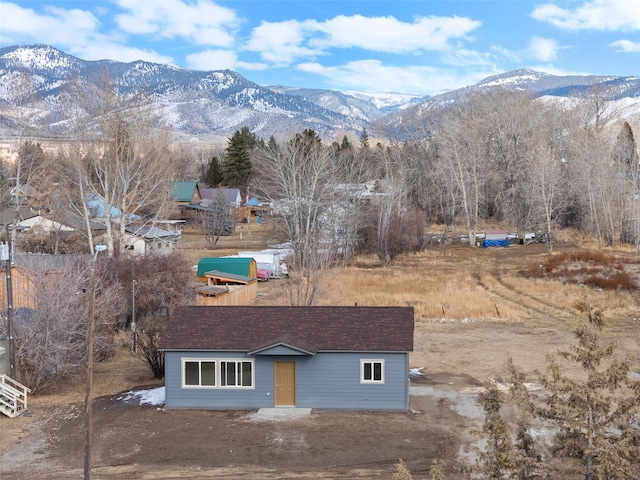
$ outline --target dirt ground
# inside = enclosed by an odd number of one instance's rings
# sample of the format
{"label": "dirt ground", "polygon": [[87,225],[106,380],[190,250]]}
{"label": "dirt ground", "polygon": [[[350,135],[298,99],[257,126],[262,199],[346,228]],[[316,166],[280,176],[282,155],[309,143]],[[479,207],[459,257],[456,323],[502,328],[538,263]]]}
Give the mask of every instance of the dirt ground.
{"label": "dirt ground", "polygon": [[[415,383],[422,388],[430,387],[449,394],[412,396],[410,412],[356,412],[312,411],[310,415],[301,419],[277,421],[258,421],[251,418],[251,411],[164,410],[158,407],[123,401],[119,394],[97,398],[94,405],[92,457],[93,477],[100,479],[240,478],[244,479],[311,478],[341,479],[346,478],[391,478],[394,464],[402,457],[416,478],[426,478],[432,458],[454,457],[460,448],[460,438],[465,438],[478,419],[459,415],[451,406],[460,402],[459,392],[475,385],[473,380],[462,376],[431,374],[428,379]],[[2,432],[18,427],[24,432],[12,445],[4,442],[0,466],[0,477],[4,480],[82,478],[83,452],[83,404],[79,402],[65,403],[44,403],[34,399],[29,416],[13,420],[1,419]],[[470,389],[467,400],[473,404],[476,391]]]}
{"label": "dirt ground", "polygon": [[[571,341],[571,325],[553,325],[563,320],[563,312],[546,299],[493,280],[524,260],[523,255],[541,255],[541,248],[501,250],[489,261],[498,267],[478,278],[478,287],[508,303],[518,304],[527,320],[471,322],[417,318],[415,334],[415,349],[410,360],[412,367],[422,367],[424,376],[413,379],[409,412],[312,411],[308,417],[276,422],[254,420],[250,411],[169,410],[122,399],[123,392],[158,386],[140,360],[133,357],[125,345],[114,359],[95,368],[92,456],[93,478],[107,480],[208,478],[257,479],[390,479],[398,459],[403,459],[415,479],[428,478],[432,460],[466,457],[479,440],[472,432],[482,423],[482,413],[475,399],[484,378],[499,376],[508,351],[525,370],[543,366],[545,356]],[[55,394],[32,396],[27,414],[15,419],[0,418],[0,480],[33,480],[82,478],[84,429],[83,379],[79,379]],[[612,326],[612,332],[620,338],[621,349],[635,361],[640,360],[640,340],[637,333],[640,320],[631,314],[620,316]],[[460,268],[467,259],[451,255],[429,268]],[[281,286],[275,280],[259,286],[265,296],[275,294]],[[446,469],[446,479],[462,479],[452,465]]]}

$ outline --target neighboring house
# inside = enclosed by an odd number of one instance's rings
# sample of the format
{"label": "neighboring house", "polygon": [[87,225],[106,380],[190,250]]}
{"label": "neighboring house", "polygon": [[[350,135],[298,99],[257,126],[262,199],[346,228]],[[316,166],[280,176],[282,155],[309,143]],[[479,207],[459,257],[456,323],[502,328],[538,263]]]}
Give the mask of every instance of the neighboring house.
{"label": "neighboring house", "polygon": [[3,227],[6,226],[11,226],[15,221],[17,216],[19,222],[25,221],[34,217],[38,217],[39,213],[39,208],[38,210],[28,207],[24,206],[20,206],[16,213],[16,208],[13,206],[0,209],[0,223]]}
{"label": "neighboring house", "polygon": [[216,305],[248,305],[254,302],[257,297],[257,279],[255,278],[216,271],[205,272],[204,276],[207,280],[207,286],[196,287],[196,304],[213,306]]}
{"label": "neighboring house", "polygon": [[257,262],[252,258],[224,257],[204,257],[199,260],[197,268],[197,276],[199,281],[207,281],[206,272],[215,271],[244,276],[245,277],[257,278]]}
{"label": "neighboring house", "polygon": [[268,212],[269,208],[261,205],[261,204],[256,198],[252,198],[245,202],[244,205],[236,210],[234,217],[237,221],[241,221],[247,223],[251,223],[251,219],[255,218],[254,222],[258,224],[262,223],[262,219]]}
{"label": "neighboring house", "polygon": [[236,208],[241,207],[242,199],[239,189],[235,188],[201,188],[202,201],[201,205],[207,208],[210,203],[221,199],[231,207]]}
{"label": "neighboring house", "polygon": [[172,215],[174,218],[178,218],[182,220],[198,223],[201,219],[204,209],[200,204],[202,203],[202,196],[197,182],[172,182],[170,187],[171,189],[171,194],[176,210]]}
{"label": "neighboring house", "polygon": [[[59,239],[62,241],[68,240],[76,236],[83,239],[88,239],[87,224],[85,220],[79,216],[71,213],[68,213],[62,216],[50,216],[46,214],[41,214],[22,220],[18,224],[18,230],[28,233],[33,229],[37,229],[45,233],[59,235]],[[105,225],[92,219],[89,224],[94,243],[100,243],[103,239],[106,229]]]}
{"label": "neighboring house", "polygon": [[363,410],[407,410],[409,405],[409,354],[413,349],[414,315],[412,307],[296,307],[257,306],[229,307],[184,306],[175,308],[159,347],[165,353],[165,408],[242,409],[281,407]]}
{"label": "neighboring house", "polygon": [[149,225],[145,225],[140,227],[126,226],[125,231],[124,246],[125,252],[135,256],[164,255],[171,254],[180,237],[180,233],[176,231],[171,231]]}
{"label": "neighboring house", "polygon": [[199,187],[197,182],[193,181],[189,182],[171,182],[171,195],[173,200],[176,205],[198,205],[202,202],[202,198]]}
{"label": "neighboring house", "polygon": [[29,204],[29,199],[35,194],[35,190],[31,186],[27,185],[20,185],[18,186],[14,186],[9,189],[9,196],[11,205],[16,205],[16,204],[25,206]]}

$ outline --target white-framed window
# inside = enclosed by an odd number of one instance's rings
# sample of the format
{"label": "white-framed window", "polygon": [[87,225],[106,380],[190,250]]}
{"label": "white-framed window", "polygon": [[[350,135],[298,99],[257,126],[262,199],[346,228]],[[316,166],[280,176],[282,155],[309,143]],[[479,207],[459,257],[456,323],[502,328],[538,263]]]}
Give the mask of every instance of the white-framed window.
{"label": "white-framed window", "polygon": [[229,360],[224,360],[219,362],[220,364],[220,387],[252,387],[254,383],[253,380],[253,361],[241,360],[243,361]]}
{"label": "white-framed window", "polygon": [[361,383],[384,383],[384,359],[361,359],[360,364],[361,380],[360,378]]}
{"label": "white-framed window", "polygon": [[255,382],[255,376],[254,360],[249,360],[198,358],[190,358],[186,357],[182,359],[182,388],[254,388]]}
{"label": "white-framed window", "polygon": [[206,359],[182,359],[182,386],[187,388],[208,387],[214,387],[217,385],[216,378],[216,363],[214,360]]}

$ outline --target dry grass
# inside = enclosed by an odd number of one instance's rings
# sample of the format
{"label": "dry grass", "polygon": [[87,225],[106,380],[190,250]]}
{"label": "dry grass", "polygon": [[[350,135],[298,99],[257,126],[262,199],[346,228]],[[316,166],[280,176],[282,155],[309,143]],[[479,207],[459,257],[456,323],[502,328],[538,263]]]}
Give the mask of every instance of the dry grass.
{"label": "dry grass", "polygon": [[269,245],[277,242],[273,229],[270,225],[242,224],[237,225],[233,235],[221,237],[218,242],[215,248],[212,248],[203,235],[201,229],[192,226],[188,226],[183,229],[181,239],[177,249],[187,260],[195,265],[201,257],[218,257],[237,254],[238,251],[251,250],[259,250],[267,248]]}
{"label": "dry grass", "polygon": [[[595,257],[606,268],[619,263],[627,269],[638,269],[638,257],[629,249],[598,249],[597,244],[573,232],[560,232],[555,253],[550,257],[543,244],[519,245],[496,249],[473,248],[455,242],[442,253],[439,248],[403,256],[391,267],[382,267],[375,256],[359,256],[348,268],[336,268],[324,272],[317,304],[373,306],[398,305],[415,307],[415,351],[411,355],[411,366],[426,366],[429,371],[468,375],[479,380],[492,376],[500,376],[507,354],[511,354],[518,365],[527,370],[544,367],[546,355],[574,342],[572,331],[582,320],[573,306],[578,302],[587,302],[602,310],[609,323],[605,339],[619,341],[621,352],[640,362],[640,343],[636,332],[640,324],[640,298],[638,290],[602,289],[578,283],[560,275],[546,278],[525,277],[520,273],[529,266],[556,262],[555,257],[579,259],[571,264],[573,268],[581,262],[587,264]],[[258,285],[260,295],[256,304],[287,305],[286,280],[273,280]],[[268,227],[262,226],[263,230],[256,234],[256,248],[263,248],[272,242]],[[243,244],[232,249],[234,238],[226,238],[221,246],[226,250],[209,250],[209,255],[225,251],[233,253],[246,248]],[[632,270],[630,277],[637,277],[637,270]]]}

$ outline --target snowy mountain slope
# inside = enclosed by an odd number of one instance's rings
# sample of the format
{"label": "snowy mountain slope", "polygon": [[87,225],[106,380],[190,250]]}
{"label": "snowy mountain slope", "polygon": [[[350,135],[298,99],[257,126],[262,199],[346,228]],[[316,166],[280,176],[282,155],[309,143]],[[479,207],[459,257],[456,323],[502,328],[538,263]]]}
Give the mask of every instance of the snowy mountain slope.
{"label": "snowy mountain slope", "polygon": [[[84,61],[47,45],[7,47],[0,49],[0,125],[4,138],[17,134],[19,116],[31,118],[34,133],[43,136],[64,136],[65,114],[61,105],[60,94],[71,79],[80,79],[85,82],[97,82],[105,73],[117,83],[122,94],[131,95],[142,90],[153,99],[156,110],[165,120],[177,138],[227,138],[244,125],[266,140],[271,136],[281,137],[310,128],[326,139],[333,139],[336,133],[352,131],[359,135],[364,128],[400,139],[405,137],[409,117],[417,115],[428,116],[443,106],[473,93],[500,87],[506,89],[526,91],[537,97],[567,98],[584,94],[594,87],[619,106],[615,113],[630,118],[640,117],[640,77],[557,76],[525,69],[488,77],[477,84],[441,94],[426,97],[393,93],[370,93],[299,88],[292,86],[260,86],[230,70],[196,71],[141,61],[125,63],[108,60]],[[28,73],[31,94],[23,96],[24,72]]]}
{"label": "snowy mountain slope", "polygon": [[398,139],[406,138],[411,129],[411,119],[417,117],[427,118],[434,115],[448,105],[475,93],[480,93],[499,88],[509,91],[523,91],[536,98],[541,98],[550,101],[556,100],[568,104],[570,99],[575,99],[586,95],[595,90],[607,104],[607,110],[611,120],[625,119],[640,127],[640,77],[584,76],[557,76],[531,70],[523,69],[488,77],[477,84],[441,94],[432,96],[421,102],[404,110],[399,110],[376,120],[376,127],[371,130],[384,131],[386,135]]}
{"label": "snowy mountain slope", "polygon": [[[122,95],[132,94],[142,89],[153,97],[160,112],[171,112],[167,119],[170,126],[178,133],[188,135],[203,135],[208,134],[229,136],[242,126],[247,126],[266,138],[272,135],[280,136],[289,132],[312,128],[325,137],[330,137],[333,129],[361,131],[367,119],[346,115],[330,110],[299,96],[287,95],[251,82],[235,72],[229,70],[204,72],[179,69],[173,66],[139,61],[130,63],[108,61],[86,62],[48,46],[39,45],[28,47],[9,47],[0,49],[0,107],[3,111],[0,120],[5,129],[12,130],[12,123],[7,111],[16,101],[16,85],[20,83],[20,72],[28,72],[35,93],[29,106],[58,119],[64,113],[54,110],[56,97],[69,79],[78,78],[88,82],[95,81],[105,72],[116,82]],[[63,134],[60,130],[41,124],[40,133],[44,135]]]}

